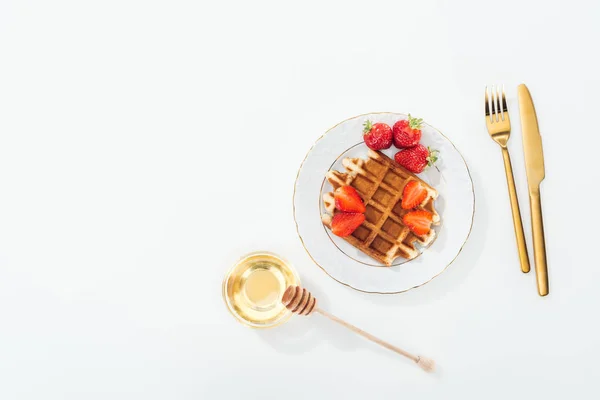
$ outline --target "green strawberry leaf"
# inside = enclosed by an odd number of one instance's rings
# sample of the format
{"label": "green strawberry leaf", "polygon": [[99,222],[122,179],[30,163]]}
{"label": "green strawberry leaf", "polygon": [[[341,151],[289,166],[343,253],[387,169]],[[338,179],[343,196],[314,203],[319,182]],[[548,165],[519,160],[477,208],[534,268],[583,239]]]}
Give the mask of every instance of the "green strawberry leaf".
{"label": "green strawberry leaf", "polygon": [[408,119],[410,128],[415,129],[421,129],[423,121],[423,119],[421,118],[416,118],[412,117],[410,113],[408,115]]}
{"label": "green strawberry leaf", "polygon": [[439,151],[437,150],[432,150],[429,146],[428,149],[428,156],[426,159],[428,163],[428,166],[432,166],[437,160],[438,162]]}

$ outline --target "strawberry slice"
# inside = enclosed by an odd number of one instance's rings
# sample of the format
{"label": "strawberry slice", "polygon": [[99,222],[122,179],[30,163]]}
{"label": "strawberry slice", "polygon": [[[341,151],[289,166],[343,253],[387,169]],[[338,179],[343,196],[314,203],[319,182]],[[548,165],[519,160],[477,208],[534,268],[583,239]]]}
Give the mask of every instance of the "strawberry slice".
{"label": "strawberry slice", "polygon": [[427,211],[422,210],[418,210],[407,213],[403,218],[404,223],[411,231],[417,235],[421,236],[426,234],[430,231],[433,215],[433,214]]}
{"label": "strawberry slice", "polygon": [[418,181],[412,180],[404,187],[401,205],[402,209],[410,209],[414,208],[418,206],[424,201],[427,196],[427,192],[426,188],[422,185]]}
{"label": "strawberry slice", "polygon": [[341,237],[349,236],[351,234],[364,222],[365,218],[364,214],[360,213],[345,213],[343,212],[335,214],[332,220],[331,225],[331,229],[334,234]]}
{"label": "strawberry slice", "polygon": [[345,185],[347,186],[342,186],[335,190],[334,195],[335,202],[335,206],[338,210],[346,212],[357,213],[363,213],[366,209],[364,204],[360,196],[356,190],[351,186]]}

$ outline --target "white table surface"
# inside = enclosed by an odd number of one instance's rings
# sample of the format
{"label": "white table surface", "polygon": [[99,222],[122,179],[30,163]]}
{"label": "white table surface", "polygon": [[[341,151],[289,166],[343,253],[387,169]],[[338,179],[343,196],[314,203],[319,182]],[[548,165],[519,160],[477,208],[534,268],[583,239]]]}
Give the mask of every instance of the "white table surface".
{"label": "white table surface", "polygon": [[[0,399],[247,399],[417,398],[421,399],[596,398],[600,395],[599,265],[596,203],[600,141],[595,119],[600,113],[600,64],[598,53],[600,5],[597,1],[504,1],[497,8],[480,1],[403,1],[351,3],[306,2],[290,5],[283,2],[111,1],[3,1],[0,5]],[[450,136],[469,164],[475,185],[476,211],[472,234],[459,258],[446,272],[423,287],[395,296],[366,295],[339,285],[313,264],[298,240],[292,216],[292,190],[298,167],[313,142],[328,128],[347,117],[371,111],[412,112]],[[274,251],[292,260],[304,282],[331,312],[402,347],[435,358],[441,370],[434,376],[318,317],[293,319],[278,330],[254,331],[241,326],[226,312],[220,292],[224,273],[242,254],[261,249]],[[547,298],[537,297],[534,272],[524,276],[519,270],[500,149],[488,138],[483,119],[483,89],[486,84],[505,83],[514,129],[510,144],[527,237],[531,245],[528,201],[515,86],[526,81],[535,101],[543,137],[547,177],[542,186],[551,292]]]}

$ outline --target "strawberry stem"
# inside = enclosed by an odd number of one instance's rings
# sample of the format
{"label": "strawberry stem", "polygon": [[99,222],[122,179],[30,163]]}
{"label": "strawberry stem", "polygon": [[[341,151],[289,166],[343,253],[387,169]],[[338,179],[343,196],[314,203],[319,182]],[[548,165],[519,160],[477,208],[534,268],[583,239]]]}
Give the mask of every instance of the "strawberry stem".
{"label": "strawberry stem", "polygon": [[408,120],[410,128],[415,129],[421,129],[423,121],[423,119],[421,118],[416,118],[412,117],[410,113],[408,115]]}
{"label": "strawberry stem", "polygon": [[428,166],[432,166],[438,159],[439,151],[437,150],[433,150],[429,147],[427,147],[428,151],[428,156],[426,159],[428,163]]}
{"label": "strawberry stem", "polygon": [[363,133],[365,133],[365,134],[370,132],[372,128],[372,122],[369,120],[368,120],[362,125],[364,126]]}

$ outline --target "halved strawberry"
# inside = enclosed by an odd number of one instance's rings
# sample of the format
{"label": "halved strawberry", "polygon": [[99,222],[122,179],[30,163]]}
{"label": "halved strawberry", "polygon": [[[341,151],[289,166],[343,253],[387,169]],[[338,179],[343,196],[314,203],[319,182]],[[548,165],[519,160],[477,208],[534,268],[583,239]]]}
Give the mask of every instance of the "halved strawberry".
{"label": "halved strawberry", "polygon": [[405,187],[403,191],[401,206],[404,209],[411,209],[416,207],[424,201],[427,196],[427,191],[425,187],[419,182],[412,179]]}
{"label": "halved strawberry", "polygon": [[338,210],[346,212],[350,212],[363,213],[366,209],[364,204],[360,196],[354,187],[346,185],[347,186],[342,186],[335,190],[334,195],[335,202],[335,206]]}
{"label": "halved strawberry", "polygon": [[417,235],[421,236],[426,234],[430,231],[433,215],[433,214],[427,211],[423,210],[418,210],[407,213],[403,218],[403,223],[413,232]]}
{"label": "halved strawberry", "polygon": [[334,234],[341,237],[349,236],[351,234],[363,223],[365,219],[365,215],[361,213],[345,213],[343,212],[335,214],[332,220],[331,225],[331,229]]}

